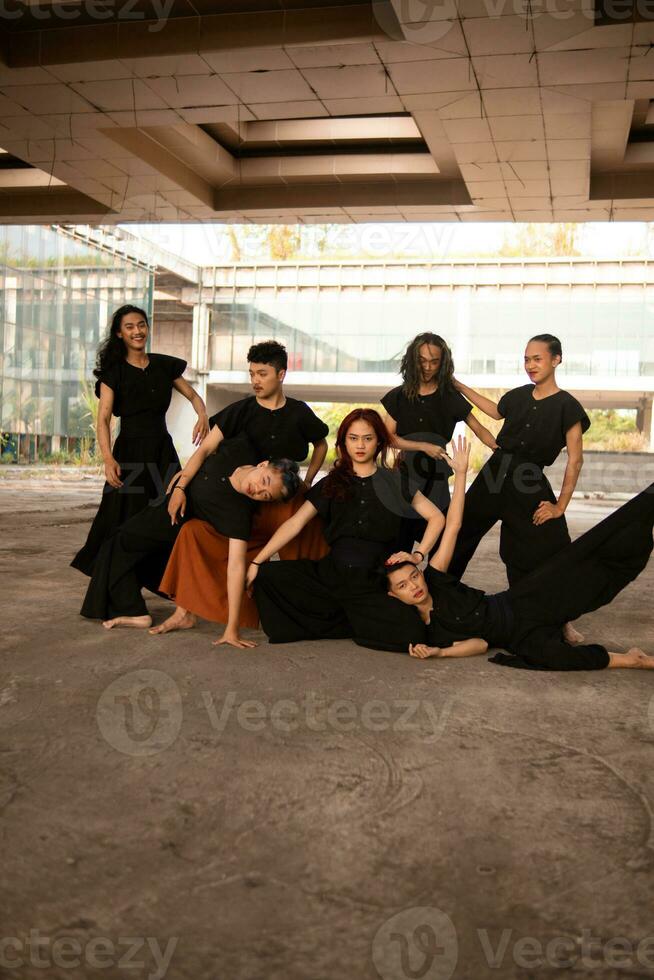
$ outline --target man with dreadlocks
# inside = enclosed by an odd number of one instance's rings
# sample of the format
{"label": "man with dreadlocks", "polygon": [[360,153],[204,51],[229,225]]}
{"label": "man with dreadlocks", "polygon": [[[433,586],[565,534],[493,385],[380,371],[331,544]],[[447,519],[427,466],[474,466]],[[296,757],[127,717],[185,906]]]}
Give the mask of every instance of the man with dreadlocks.
{"label": "man with dreadlocks", "polygon": [[[458,421],[464,421],[486,446],[495,449],[497,445],[491,432],[472,415],[472,406],[453,384],[453,361],[450,348],[440,336],[429,332],[417,335],[408,346],[401,363],[402,384],[383,395],[381,402],[386,411],[385,423],[393,446],[401,451],[399,464],[403,477],[405,499],[411,500],[418,489],[445,514],[450,500],[448,479],[452,471],[442,458]],[[415,541],[423,537],[425,520],[403,517],[400,535],[400,549],[411,552]]]}

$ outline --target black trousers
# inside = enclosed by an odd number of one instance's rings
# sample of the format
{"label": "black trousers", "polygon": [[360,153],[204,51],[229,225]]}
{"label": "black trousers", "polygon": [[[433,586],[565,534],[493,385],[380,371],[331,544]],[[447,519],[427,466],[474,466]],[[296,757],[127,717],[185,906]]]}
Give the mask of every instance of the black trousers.
{"label": "black trousers", "polygon": [[460,579],[480,542],[497,521],[501,521],[500,544],[500,556],[506,567],[508,581],[511,586],[571,542],[565,517],[552,519],[539,526],[533,524],[533,514],[541,501],[557,502],[548,479],[539,466],[533,463],[519,462],[511,455],[498,450],[494,452],[479,473],[466,494],[463,520],[449,572]]}
{"label": "black trousers", "polygon": [[513,656],[499,654],[493,659],[497,662],[536,669],[578,670],[605,668],[609,661],[607,649],[598,643],[572,646],[564,642],[561,630],[563,624],[610,603],[646,567],[653,548],[654,506],[654,483],[498,597],[508,602],[514,620],[509,635],[499,641]]}
{"label": "black trousers", "polygon": [[407,650],[409,642],[424,642],[424,626],[413,609],[386,595],[383,580],[369,569],[338,563],[329,554],[318,561],[304,560],[267,562],[261,565],[255,583],[255,597],[263,629],[273,644],[305,640],[351,638],[364,642],[371,632],[383,636],[382,649]]}
{"label": "black trousers", "polygon": [[[120,616],[138,616],[147,614],[147,608],[140,591],[144,585],[155,593],[182,524],[172,525],[167,508],[168,502],[167,498],[155,506],[147,506],[124,523],[102,546],[95,560],[91,578],[81,610],[81,615],[92,619],[105,619]],[[188,506],[184,521],[192,516]]]}

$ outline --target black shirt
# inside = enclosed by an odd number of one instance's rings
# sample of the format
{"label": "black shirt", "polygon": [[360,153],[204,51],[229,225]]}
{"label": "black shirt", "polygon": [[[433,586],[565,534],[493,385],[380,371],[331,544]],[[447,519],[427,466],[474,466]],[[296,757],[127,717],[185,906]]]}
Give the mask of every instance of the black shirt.
{"label": "black shirt", "polygon": [[245,432],[257,453],[258,460],[287,458],[299,462],[304,461],[308,455],[309,443],[315,443],[326,437],[329,430],[327,425],[321,421],[305,402],[288,397],[282,407],[273,410],[262,407],[254,396],[249,396],[227,406],[210,419],[210,426],[218,425],[226,439]]}
{"label": "black shirt", "polygon": [[505,420],[496,441],[504,451],[518,454],[527,461],[536,463],[542,467],[553,463],[566,443],[566,433],[576,423],[580,421],[583,433],[590,427],[590,420],[579,401],[566,391],[561,390],[551,396],[538,400],[532,396],[536,385],[528,384],[512,390],[503,395],[498,404],[498,410]]}
{"label": "black shirt", "polygon": [[180,358],[154,353],[148,353],[149,365],[143,369],[134,366],[124,360],[112,366],[96,381],[95,394],[100,397],[100,384],[104,383],[114,391],[113,415],[121,418],[121,434],[133,437],[145,437],[165,431],[165,416],[171,401],[173,382],[183,374],[187,362]]}
{"label": "black shirt", "polygon": [[447,647],[452,645],[454,641],[486,636],[488,608],[484,592],[465,585],[453,576],[428,566],[424,573],[427,586],[433,600],[433,606],[430,622],[426,627],[429,645],[440,647]]}
{"label": "black shirt", "polygon": [[379,468],[369,477],[354,477],[351,491],[345,500],[339,500],[325,495],[326,477],[317,482],[308,492],[305,499],[313,505],[324,522],[324,534],[334,557],[344,562],[372,567],[394,549],[399,533],[402,516],[418,517],[403,495],[400,474],[394,470]]}
{"label": "black shirt", "polygon": [[414,400],[409,399],[405,393],[403,387],[399,386],[389,391],[382,397],[381,402],[388,414],[395,420],[397,435],[409,437],[417,441],[422,441],[445,446],[450,441],[457,423],[466,419],[472,411],[472,407],[459,391],[440,390],[428,395],[420,395]]}
{"label": "black shirt", "polygon": [[[408,398],[402,386],[398,386],[384,395],[381,402],[388,414],[395,421],[397,434],[418,441],[445,446],[451,440],[457,422],[467,419],[472,410],[472,405],[456,390],[440,390],[428,395],[419,395],[414,401]],[[447,464],[440,460],[435,460],[423,452],[403,451],[398,461],[413,495],[418,489],[444,512],[450,501],[448,482],[451,472]]]}
{"label": "black shirt", "polygon": [[191,507],[191,516],[207,521],[220,533],[229,538],[248,540],[250,536],[252,518],[257,505],[256,501],[235,490],[228,479],[239,466],[256,464],[258,460],[256,453],[246,437],[240,437],[222,441],[219,445],[217,451],[209,456],[186,488],[187,497]]}

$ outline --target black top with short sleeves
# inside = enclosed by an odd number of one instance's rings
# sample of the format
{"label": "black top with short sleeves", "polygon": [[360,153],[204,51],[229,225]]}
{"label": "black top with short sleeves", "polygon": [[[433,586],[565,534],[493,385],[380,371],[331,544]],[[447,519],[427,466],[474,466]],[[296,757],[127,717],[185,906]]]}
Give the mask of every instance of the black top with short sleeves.
{"label": "black top with short sleeves", "polygon": [[351,490],[344,501],[325,495],[326,477],[317,482],[306,494],[306,498],[316,509],[324,523],[324,535],[330,546],[332,556],[346,563],[372,567],[389,554],[397,543],[402,516],[418,517],[404,495],[400,472],[379,467],[372,476],[366,477],[353,476]]}
{"label": "black top with short sleeves", "polygon": [[304,461],[308,454],[310,443],[316,443],[327,436],[329,429],[304,401],[287,397],[284,405],[277,409],[268,409],[260,405],[255,396],[249,396],[227,406],[210,418],[210,426],[218,425],[226,439],[245,432],[258,455],[258,460],[287,458],[299,462]]}
{"label": "black top with short sleeves", "polygon": [[[402,385],[387,392],[380,401],[387,412],[395,421],[397,434],[402,437],[407,436],[412,437],[418,441],[430,442],[444,446],[451,440],[456,424],[466,419],[472,411],[472,405],[457,390],[440,390],[428,395],[420,395],[414,400],[408,398]],[[434,439],[434,435],[442,437]]]}
{"label": "black top with short sleeves", "polygon": [[533,394],[536,385],[528,384],[505,393],[498,403],[498,410],[505,420],[496,441],[503,451],[517,454],[527,461],[536,463],[542,467],[553,463],[565,445],[567,432],[576,423],[580,421],[583,433],[590,427],[590,420],[579,401],[566,391],[561,390],[543,399],[534,399]]}
{"label": "black top with short sleeves", "polygon": [[486,636],[488,606],[484,592],[467,586],[451,575],[428,566],[425,570],[425,581],[434,602],[430,622],[426,627],[429,645],[440,647],[447,647],[452,645],[454,641]]}
{"label": "black top with short sleeves", "polygon": [[208,456],[195,476],[186,487],[186,493],[192,509],[192,516],[208,522],[221,534],[229,538],[249,540],[253,515],[258,502],[234,489],[229,478],[238,467],[245,465],[255,465],[258,461],[257,454],[245,435],[236,438],[223,440],[216,451]]}
{"label": "black top with short sleeves", "polygon": [[166,431],[165,416],[171,401],[173,382],[183,374],[187,364],[185,360],[164,354],[148,353],[149,362],[147,368],[141,369],[123,360],[109,367],[95,383],[95,393],[99,398],[101,382],[113,390],[114,396],[112,411],[113,415],[121,418],[121,434],[133,437],[146,437]]}

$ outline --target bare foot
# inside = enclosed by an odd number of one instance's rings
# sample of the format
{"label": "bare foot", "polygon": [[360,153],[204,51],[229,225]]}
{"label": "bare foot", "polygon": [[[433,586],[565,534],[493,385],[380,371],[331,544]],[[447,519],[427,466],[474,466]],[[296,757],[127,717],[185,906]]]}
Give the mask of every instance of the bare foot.
{"label": "bare foot", "polygon": [[654,669],[654,657],[648,655],[640,648],[636,647],[632,647],[623,654],[610,653],[610,667],[630,668],[641,669]]}
{"label": "bare foot", "polygon": [[152,623],[152,618],[148,615],[134,617],[124,616],[118,617],[104,621],[102,624],[105,629],[109,630],[115,627],[128,627],[140,629],[144,629],[150,627]]}
{"label": "bare foot", "polygon": [[563,635],[566,642],[571,645],[577,645],[583,643],[585,636],[575,629],[571,623],[566,623],[563,629]]}
{"label": "bare foot", "polygon": [[174,613],[158,626],[150,629],[149,632],[152,635],[158,635],[181,629],[189,629],[194,627],[197,623],[197,619],[195,615],[187,611],[176,610]]}

